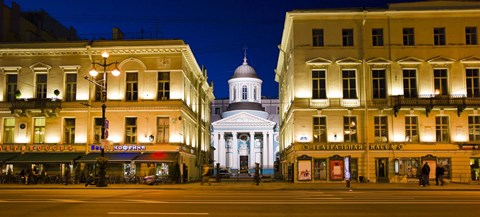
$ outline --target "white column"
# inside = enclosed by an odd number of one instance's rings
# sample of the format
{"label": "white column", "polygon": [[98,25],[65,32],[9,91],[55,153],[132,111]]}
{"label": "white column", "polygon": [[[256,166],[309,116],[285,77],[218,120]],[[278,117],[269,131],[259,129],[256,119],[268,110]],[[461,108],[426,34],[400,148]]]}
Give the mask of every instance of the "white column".
{"label": "white column", "polygon": [[249,168],[254,168],[255,166],[255,143],[254,132],[250,132],[250,149],[249,164]]}
{"label": "white column", "polygon": [[268,164],[268,147],[267,138],[267,134],[264,130],[262,133],[263,138],[262,147],[263,145],[262,156],[262,168],[265,169],[267,168]]}
{"label": "white column", "polygon": [[274,141],[274,136],[273,131],[269,131],[268,134],[268,164],[268,168],[273,168],[275,158],[274,153],[274,145],[273,147]]}
{"label": "white column", "polygon": [[220,156],[219,143],[219,133],[217,132],[215,132],[213,138],[214,145],[215,149],[214,154],[214,159],[215,163],[219,163]]}
{"label": "white column", "polygon": [[233,157],[232,164],[233,162],[232,167],[235,169],[239,169],[239,164],[238,147],[237,132],[232,132],[233,138],[233,145],[232,143],[233,149],[233,153],[232,155]]}
{"label": "white column", "polygon": [[224,132],[221,132],[220,135],[219,153],[219,159],[220,167],[225,167],[225,154],[226,156],[225,147],[225,143]]}

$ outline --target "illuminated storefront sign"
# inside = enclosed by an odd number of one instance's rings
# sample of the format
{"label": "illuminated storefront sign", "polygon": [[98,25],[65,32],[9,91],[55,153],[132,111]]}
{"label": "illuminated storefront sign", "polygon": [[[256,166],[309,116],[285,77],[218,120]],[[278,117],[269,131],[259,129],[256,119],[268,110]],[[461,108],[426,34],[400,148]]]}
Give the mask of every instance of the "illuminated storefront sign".
{"label": "illuminated storefront sign", "polygon": [[[104,150],[117,151],[144,151],[146,150],[146,146],[142,145],[117,145],[119,146],[111,145],[107,145],[103,147],[106,149]],[[100,151],[102,147],[101,145],[91,145],[91,151]]]}
{"label": "illuminated storefront sign", "polygon": [[366,146],[362,144],[321,144],[315,145],[317,144],[311,144],[309,145],[303,145],[303,150],[365,150]]}
{"label": "illuminated storefront sign", "polygon": [[[366,150],[367,145],[361,144],[305,144],[301,146],[303,150],[320,151],[325,150],[323,151],[338,150]],[[403,148],[403,144],[371,144],[368,146],[370,151],[371,150],[402,150]]]}
{"label": "illuminated storefront sign", "polygon": [[74,149],[73,145],[4,145],[0,146],[0,151],[21,151],[23,152],[28,151],[47,151],[45,152],[52,151],[74,151]]}

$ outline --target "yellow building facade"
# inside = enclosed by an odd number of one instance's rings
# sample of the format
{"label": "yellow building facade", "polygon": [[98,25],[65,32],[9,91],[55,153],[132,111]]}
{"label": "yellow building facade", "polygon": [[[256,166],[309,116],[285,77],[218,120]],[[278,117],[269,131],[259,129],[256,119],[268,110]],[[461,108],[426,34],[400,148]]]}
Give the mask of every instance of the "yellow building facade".
{"label": "yellow building facade", "polygon": [[[50,174],[62,174],[67,166],[79,175],[84,177],[96,172],[95,161],[103,148],[106,156],[109,160],[106,174],[112,177],[156,175],[161,176],[176,176],[174,182],[186,182],[200,179],[200,165],[210,162],[210,103],[214,99],[213,88],[208,84],[206,71],[199,66],[189,46],[181,40],[144,40],[140,41],[95,41],[8,44],[0,44],[0,130],[0,154],[3,174],[18,174],[20,170],[35,167],[40,171],[45,170]],[[102,98],[103,84],[106,84],[106,99],[104,140],[102,140]],[[100,74],[93,78],[89,72],[94,66]],[[109,55],[108,59],[101,58],[102,51],[107,51]],[[119,76],[113,76],[114,67],[121,71]],[[103,76],[105,68],[107,78],[104,83]]]}
{"label": "yellow building facade", "polygon": [[480,47],[478,41],[478,29],[480,21],[480,4],[476,2],[419,2],[391,4],[387,9],[334,9],[295,11],[287,12],[276,72],[276,80],[279,84],[280,110],[280,132],[281,162],[280,169],[285,179],[297,182],[337,182],[350,178],[362,182],[389,182],[394,183],[417,182],[422,165],[427,162],[431,168],[430,179],[434,180],[436,167],[445,167],[445,178],[452,182],[470,183],[479,180],[480,136],[479,126],[480,86]]}

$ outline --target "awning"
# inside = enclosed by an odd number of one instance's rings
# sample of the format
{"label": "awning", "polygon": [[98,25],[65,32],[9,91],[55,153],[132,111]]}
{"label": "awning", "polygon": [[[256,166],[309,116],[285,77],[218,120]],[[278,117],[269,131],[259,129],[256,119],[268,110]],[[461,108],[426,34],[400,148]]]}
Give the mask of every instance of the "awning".
{"label": "awning", "polygon": [[83,153],[24,153],[26,154],[19,155],[16,157],[10,160],[6,161],[8,163],[68,163],[79,158],[82,154]]}
{"label": "awning", "polygon": [[142,154],[137,158],[133,161],[138,162],[174,162],[178,161],[177,154],[178,153],[172,152],[155,152],[153,153],[146,153]]}
{"label": "awning", "polygon": [[7,161],[21,154],[19,153],[0,153],[0,163]]}
{"label": "awning", "polygon": [[[140,154],[138,153],[106,153],[105,152],[104,157],[108,158],[108,161],[111,162],[130,162],[134,159]],[[77,162],[81,162],[88,163],[96,162],[96,159],[102,155],[99,153],[90,153],[77,160]]]}

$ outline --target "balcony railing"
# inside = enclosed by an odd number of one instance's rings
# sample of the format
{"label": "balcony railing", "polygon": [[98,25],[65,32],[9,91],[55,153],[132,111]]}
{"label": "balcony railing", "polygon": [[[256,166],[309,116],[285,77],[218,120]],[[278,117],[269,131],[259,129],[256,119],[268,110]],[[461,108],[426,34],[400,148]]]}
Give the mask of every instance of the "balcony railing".
{"label": "balcony railing", "polygon": [[470,98],[463,95],[458,95],[454,94],[450,95],[435,95],[421,95],[417,98],[407,98],[402,95],[396,96],[391,96],[391,101],[394,111],[395,117],[401,107],[425,107],[427,117],[430,112],[435,106],[444,107],[456,107],[458,115],[460,115],[466,107],[480,107],[480,98]]}
{"label": "balcony railing", "polygon": [[52,109],[61,108],[61,100],[59,99],[45,98],[27,98],[23,99],[19,99],[12,102],[12,108],[15,109]]}

